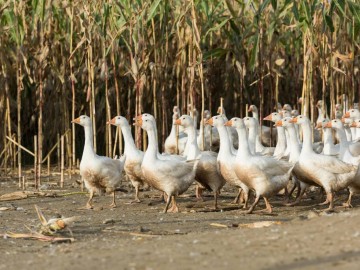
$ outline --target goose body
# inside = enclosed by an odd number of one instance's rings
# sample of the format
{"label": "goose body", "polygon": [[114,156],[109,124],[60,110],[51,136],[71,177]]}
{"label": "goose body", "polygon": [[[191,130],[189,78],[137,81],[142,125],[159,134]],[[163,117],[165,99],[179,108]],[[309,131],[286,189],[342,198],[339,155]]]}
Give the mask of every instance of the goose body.
{"label": "goose body", "polygon": [[217,166],[220,173],[227,183],[231,185],[236,187],[241,188],[244,193],[244,208],[246,208],[248,199],[249,190],[248,186],[241,181],[236,174],[234,170],[234,164],[236,161],[236,156],[232,149],[232,145],[229,138],[230,137],[227,129],[224,125],[226,121],[225,121],[223,116],[219,115],[214,116],[207,121],[207,124],[211,125],[217,128],[220,138],[220,147],[219,152],[217,158]]}
{"label": "goose body", "polygon": [[139,195],[139,188],[143,185],[145,180],[141,168],[141,164],[144,156],[144,152],[136,148],[136,146],[131,132],[131,128],[126,118],[122,116],[117,116],[109,121],[109,124],[115,125],[120,127],[123,135],[125,147],[124,150],[124,155],[126,158],[125,162],[124,167],[125,172],[132,184],[135,189],[135,197],[134,202],[140,202]]}
{"label": "goose body", "polygon": [[249,130],[249,134],[248,139],[249,137],[249,142],[250,152],[253,154],[257,153],[259,154],[266,155],[270,156],[274,154],[275,148],[273,147],[266,147],[262,145],[259,134],[259,125],[258,120],[252,117],[245,117],[244,120],[245,125],[246,125]]}
{"label": "goose body", "polygon": [[[177,106],[174,106],[172,118],[172,125],[170,133],[168,137],[166,138],[164,146],[165,152],[167,154],[172,154],[170,155],[177,154],[182,154],[185,150],[186,152],[185,147],[187,139],[187,138],[186,134],[185,134],[179,130],[177,130],[177,125],[176,127],[175,122],[180,116]],[[177,135],[178,133],[178,137],[177,139]]]}
{"label": "goose body", "polygon": [[247,133],[246,126],[243,120],[239,118],[233,118],[225,125],[230,125],[236,128],[239,136],[239,148],[234,165],[235,172],[239,179],[241,179],[244,184],[255,191],[256,195],[255,201],[247,213],[250,213],[253,211],[259,200],[260,196],[264,198],[268,212],[272,213],[272,209],[268,201],[268,197],[272,196],[284,188],[285,188],[288,182],[293,165],[287,162],[276,159],[272,157],[258,156],[251,154],[247,138]]}
{"label": "goose body", "polygon": [[200,159],[198,165],[196,169],[196,174],[195,179],[204,187],[209,190],[214,192],[215,206],[215,210],[217,207],[217,198],[220,190],[224,185],[226,183],[224,179],[217,169],[217,153],[209,151],[200,151],[197,143],[196,136],[196,132],[193,123],[193,119],[187,115],[182,115],[175,123],[184,127],[184,132],[186,132],[188,136],[188,140],[187,144],[189,144],[188,149],[189,149],[187,159],[188,160]]}
{"label": "goose body", "polygon": [[308,184],[322,186],[328,196],[326,202],[330,203],[328,210],[332,210],[334,208],[333,203],[333,192],[345,188],[351,184],[357,171],[357,166],[345,163],[335,157],[318,154],[313,151],[311,137],[312,128],[309,120],[306,116],[300,115],[290,121],[301,125],[304,140],[302,149],[298,163],[299,167],[302,172],[302,181]]}
{"label": "goose body", "polygon": [[[140,126],[147,132],[149,144],[144,156],[141,168],[146,181],[153,187],[167,194],[166,205],[164,210],[165,214],[168,210],[172,212],[178,212],[178,208],[176,202],[176,197],[186,191],[194,181],[198,160],[186,161],[175,159],[159,159],[158,145],[156,133],[156,123],[154,117],[149,114],[142,114],[136,118],[136,125]],[[170,202],[172,202],[172,207],[169,209]]]}
{"label": "goose body", "polygon": [[114,159],[104,156],[100,156],[95,153],[93,146],[93,139],[92,122],[89,116],[83,115],[71,121],[74,123],[82,125],[84,127],[85,135],[85,143],[82,158],[80,164],[80,174],[84,181],[85,187],[90,191],[90,196],[85,208],[92,209],[92,199],[95,192],[101,193],[102,191],[106,191],[108,193],[112,192],[112,200],[111,207],[116,207],[115,196],[115,188],[121,183],[122,177],[122,173],[124,166],[124,159]]}
{"label": "goose body", "polygon": [[[281,159],[282,157],[286,156],[287,152],[287,136],[285,132],[285,130],[282,126],[278,126],[276,127],[277,133],[277,143],[274,152],[273,156],[277,159]],[[272,121],[274,123],[282,119],[281,113],[275,112],[271,113],[271,114],[264,118],[264,120]]]}
{"label": "goose body", "polygon": [[270,146],[271,140],[273,143],[276,139],[276,131],[275,129],[271,131],[271,128],[267,126],[262,125],[261,128],[261,135],[260,132],[260,121],[258,109],[255,105],[250,105],[248,111],[248,112],[252,112],[252,116],[258,121],[258,126],[259,126],[258,130],[259,134],[260,142],[266,144],[264,145]]}
{"label": "goose body", "polygon": [[[358,166],[360,162],[360,156],[353,156],[350,151],[349,148],[350,143],[347,141],[345,132],[343,124],[340,119],[335,119],[327,123],[326,128],[328,129],[333,128],[336,132],[339,139],[340,149],[340,159],[345,162],[353,165]],[[353,180],[348,187],[349,191],[349,196],[347,201],[344,205],[348,207],[352,207],[351,203],[352,197],[355,194],[360,194],[360,171],[358,170]],[[357,125],[352,125],[355,126]]]}

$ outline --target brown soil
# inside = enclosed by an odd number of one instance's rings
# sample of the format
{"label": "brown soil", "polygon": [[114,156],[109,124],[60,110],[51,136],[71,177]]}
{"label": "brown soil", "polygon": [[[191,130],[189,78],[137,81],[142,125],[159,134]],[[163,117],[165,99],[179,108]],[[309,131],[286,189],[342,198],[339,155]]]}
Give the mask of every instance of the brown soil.
{"label": "brown soil", "polygon": [[[299,207],[286,207],[282,205],[283,197],[277,196],[272,198],[273,214],[266,214],[259,211],[265,207],[262,200],[254,214],[246,215],[240,207],[231,203],[237,191],[226,186],[220,197],[219,204],[221,211],[211,211],[213,204],[211,194],[205,193],[205,202],[196,201],[193,187],[183,196],[179,198],[180,213],[163,214],[164,203],[160,202],[159,191],[146,191],[141,193],[142,203],[128,204],[133,198],[133,189],[125,182],[122,187],[130,191],[128,193],[118,192],[117,197],[118,208],[108,209],[111,199],[108,195],[95,197],[94,210],[81,210],[87,199],[87,195],[75,193],[80,189],[74,184],[68,184],[64,190],[57,189],[55,197],[35,196],[20,200],[0,202],[0,207],[10,208],[0,212],[0,235],[7,232],[28,233],[25,225],[37,231],[40,223],[34,207],[35,203],[40,207],[47,218],[61,214],[66,217],[79,216],[78,220],[70,226],[75,241],[71,243],[53,243],[5,237],[0,238],[0,269],[168,269],[333,269],[358,269],[360,261],[360,208],[345,209],[340,206],[347,196],[345,192],[337,195],[336,209],[334,213],[329,214],[322,211],[325,207],[316,205],[324,200],[318,191],[309,192]],[[3,179],[0,183],[0,195],[16,191],[16,181]],[[270,227],[252,228],[250,224],[261,224],[260,221],[276,221]],[[71,237],[69,230],[65,230],[58,236]],[[360,205],[360,198],[354,197],[353,206]]]}

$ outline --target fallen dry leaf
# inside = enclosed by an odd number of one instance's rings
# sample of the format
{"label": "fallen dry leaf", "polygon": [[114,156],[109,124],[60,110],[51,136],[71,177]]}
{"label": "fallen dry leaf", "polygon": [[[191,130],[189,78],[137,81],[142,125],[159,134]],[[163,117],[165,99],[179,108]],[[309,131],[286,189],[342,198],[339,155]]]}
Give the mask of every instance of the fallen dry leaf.
{"label": "fallen dry leaf", "polygon": [[254,228],[259,228],[268,227],[272,225],[278,225],[283,223],[279,221],[260,221],[258,222],[242,224],[239,224],[239,227]]}

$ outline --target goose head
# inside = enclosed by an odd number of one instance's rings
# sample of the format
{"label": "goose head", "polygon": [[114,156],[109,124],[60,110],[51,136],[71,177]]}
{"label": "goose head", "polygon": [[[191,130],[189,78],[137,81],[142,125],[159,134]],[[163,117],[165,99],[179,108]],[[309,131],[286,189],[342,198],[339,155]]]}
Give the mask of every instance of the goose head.
{"label": "goose head", "polygon": [[347,118],[351,118],[353,119],[358,118],[358,117],[360,114],[359,110],[357,109],[351,109],[345,113],[344,117]]}
{"label": "goose head", "polygon": [[257,113],[258,111],[257,107],[254,105],[250,105],[248,111],[249,112]]}
{"label": "goose head", "polygon": [[225,115],[226,113],[225,114],[225,109],[221,106],[219,106],[217,110],[217,112],[220,116],[220,114]]}
{"label": "goose head", "polygon": [[135,122],[134,125],[137,126],[138,126],[147,131],[154,129],[155,120],[153,116],[149,114],[145,113],[145,114],[140,115],[134,118]]}
{"label": "goose head", "polygon": [[244,123],[243,119],[236,117],[235,117],[231,119],[224,124],[226,126],[228,126],[233,127],[237,129],[246,129],[246,127]]}
{"label": "goose head", "polygon": [[299,111],[295,109],[291,111],[291,116],[296,117],[299,115]]}
{"label": "goose head", "polygon": [[183,115],[175,121],[176,126],[177,125],[180,125],[184,127],[185,128],[189,127],[193,127],[193,118],[191,116],[187,115]]}
{"label": "goose head", "polygon": [[318,100],[317,104],[316,105],[317,108],[322,109],[323,104],[323,100]]}
{"label": "goose head", "polygon": [[343,129],[343,124],[341,120],[337,119],[333,119],[333,120],[327,122],[325,126],[323,127],[328,128],[339,129]]}
{"label": "goose head", "polygon": [[75,123],[85,127],[88,126],[92,126],[92,122],[90,117],[86,115],[81,115],[81,116],[71,121],[73,123]]}
{"label": "goose head", "polygon": [[331,121],[328,119],[324,119],[321,121],[316,123],[316,127],[314,128],[318,129],[327,128],[327,124]]}
{"label": "goose head", "polygon": [[291,121],[292,118],[290,117],[286,117],[282,119],[277,121],[275,124],[276,127],[286,127],[284,128],[291,126],[293,126],[293,123]]}
{"label": "goose head", "polygon": [[108,121],[107,124],[111,124],[111,125],[123,127],[123,126],[128,125],[128,122],[126,118],[122,116],[115,116],[115,117]]}
{"label": "goose head", "polygon": [[211,114],[209,110],[204,110],[204,118],[205,120],[209,120],[211,118]]}
{"label": "goose head", "polygon": [[350,127],[353,127],[360,128],[360,119],[357,119],[351,123]]}
{"label": "goose head", "polygon": [[299,125],[308,124],[310,121],[307,117],[303,115],[300,115],[291,119],[291,123],[294,123]]}
{"label": "goose head", "polygon": [[224,126],[225,122],[224,118],[220,115],[215,115],[217,116],[214,116],[205,122],[205,124],[207,124],[215,127],[219,127]]}
{"label": "goose head", "polygon": [[284,104],[283,106],[283,110],[285,110],[291,112],[292,110],[292,108],[290,104]]}
{"label": "goose head", "polygon": [[244,117],[243,119],[244,123],[247,128],[256,128],[257,126],[257,120],[255,118],[251,117]]}
{"label": "goose head", "polygon": [[263,119],[266,120],[270,121],[275,122],[282,119],[282,118],[281,114],[277,112],[274,112],[270,114]]}
{"label": "goose head", "polygon": [[180,114],[180,108],[179,110],[178,106],[174,106],[173,109],[173,113],[175,114],[176,112],[179,116]]}

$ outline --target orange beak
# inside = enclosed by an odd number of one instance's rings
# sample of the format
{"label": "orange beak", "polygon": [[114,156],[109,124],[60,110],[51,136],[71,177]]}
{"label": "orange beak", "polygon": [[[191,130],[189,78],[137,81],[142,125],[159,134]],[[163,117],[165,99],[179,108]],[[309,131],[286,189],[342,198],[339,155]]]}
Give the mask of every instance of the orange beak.
{"label": "orange beak", "polygon": [[267,120],[272,121],[272,114],[270,114],[263,119],[263,120]]}
{"label": "orange beak", "polygon": [[345,121],[345,118],[343,117],[341,119],[341,121],[344,125]]}
{"label": "orange beak", "polygon": [[72,120],[71,123],[81,124],[80,123],[80,117],[77,118]]}
{"label": "orange beak", "polygon": [[350,112],[349,111],[345,113],[344,117],[346,118],[350,118]]}
{"label": "orange beak", "polygon": [[107,124],[110,124],[115,125],[115,121],[116,117],[114,117],[114,118],[108,121]]}
{"label": "orange beak", "polygon": [[357,123],[356,122],[352,122],[350,126],[351,127],[357,127]]}
{"label": "orange beak", "polygon": [[252,112],[252,106],[250,106],[248,110],[248,112]]}
{"label": "orange beak", "polygon": [[280,120],[275,123],[275,127],[282,127],[282,120]]}
{"label": "orange beak", "polygon": [[324,127],[327,128],[332,128],[332,122],[331,121],[327,123],[326,123]]}
{"label": "orange beak", "polygon": [[211,118],[205,122],[205,124],[213,126],[213,118]]}
{"label": "orange beak", "polygon": [[175,125],[181,125],[181,121],[180,118],[175,121]]}
{"label": "orange beak", "polygon": [[298,122],[298,120],[295,116],[295,118],[293,118],[288,122],[293,123],[294,123],[294,124]]}
{"label": "orange beak", "polygon": [[140,115],[134,118],[135,122],[134,125],[137,126],[141,127],[143,122],[142,117],[142,115]]}
{"label": "orange beak", "polygon": [[223,125],[226,126],[232,126],[232,120],[230,120],[228,121]]}

